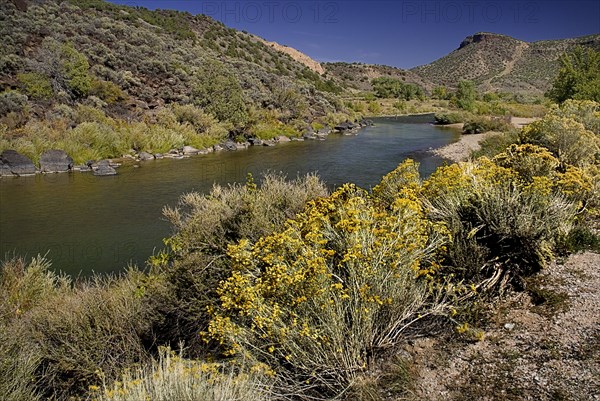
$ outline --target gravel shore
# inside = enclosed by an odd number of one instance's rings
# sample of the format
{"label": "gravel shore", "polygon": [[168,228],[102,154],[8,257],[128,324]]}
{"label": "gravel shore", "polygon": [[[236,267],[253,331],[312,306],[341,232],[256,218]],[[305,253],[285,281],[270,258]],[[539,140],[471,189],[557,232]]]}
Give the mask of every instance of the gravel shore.
{"label": "gravel shore", "polygon": [[480,149],[480,142],[489,137],[495,135],[500,135],[501,133],[493,131],[479,134],[462,135],[459,141],[440,148],[431,150],[432,153],[443,158],[456,162],[464,161],[468,159],[472,152]]}

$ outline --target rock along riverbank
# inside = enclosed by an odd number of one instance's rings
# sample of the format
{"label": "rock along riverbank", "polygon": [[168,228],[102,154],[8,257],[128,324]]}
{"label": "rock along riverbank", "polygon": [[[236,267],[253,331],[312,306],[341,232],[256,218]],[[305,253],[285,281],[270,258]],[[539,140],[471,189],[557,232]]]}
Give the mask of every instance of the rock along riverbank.
{"label": "rock along riverbank", "polygon": [[264,146],[271,147],[281,143],[294,141],[317,140],[325,140],[329,134],[336,133],[346,135],[357,135],[360,129],[373,124],[371,120],[362,120],[357,122],[343,122],[331,128],[324,128],[317,131],[309,130],[300,137],[289,137],[281,135],[272,139],[266,140],[251,138],[242,143],[229,140],[204,149],[197,149],[191,146],[187,145],[177,149],[172,149],[166,153],[151,153],[143,151],[125,155],[118,158],[95,161],[91,160],[82,165],[75,165],[72,158],[62,150],[56,149],[49,150],[43,153],[40,158],[40,167],[36,166],[30,158],[13,150],[4,150],[0,155],[0,177],[13,177],[28,176],[40,173],[81,172],[91,172],[97,176],[109,176],[117,174],[116,168],[120,166],[122,162],[129,161],[136,162],[167,158],[180,159],[198,155],[203,155],[215,152],[244,150],[251,146]]}

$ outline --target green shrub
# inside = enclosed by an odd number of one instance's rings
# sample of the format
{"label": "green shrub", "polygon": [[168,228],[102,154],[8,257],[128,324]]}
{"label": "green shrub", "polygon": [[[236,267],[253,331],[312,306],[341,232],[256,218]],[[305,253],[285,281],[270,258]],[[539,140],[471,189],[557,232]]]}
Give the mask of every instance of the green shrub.
{"label": "green shrub", "polygon": [[19,93],[15,91],[6,91],[1,93],[0,94],[0,117],[5,116],[10,113],[15,112],[21,112],[27,105],[27,96]]}
{"label": "green shrub", "polygon": [[463,129],[463,134],[477,134],[490,131],[495,131],[506,132],[511,130],[512,126],[505,119],[499,118],[490,118],[480,117],[468,121],[464,124]]}
{"label": "green shrub", "polygon": [[20,327],[6,327],[5,322],[0,322],[0,393],[3,394],[3,400],[8,401],[36,401],[41,400],[40,391],[36,389],[36,378],[35,371],[39,364],[39,357],[33,349],[23,349],[23,345],[22,337],[30,333]]}
{"label": "green shrub", "polygon": [[127,153],[130,147],[128,142],[123,138],[110,126],[94,122],[83,122],[76,127],[67,131],[63,140],[59,142],[59,148],[64,150],[73,158],[76,163],[84,163],[88,160],[96,160],[108,158]]}
{"label": "green shrub", "polygon": [[25,73],[17,75],[17,79],[25,86],[26,92],[28,95],[35,99],[48,99],[53,96],[53,92],[50,80],[47,76],[39,73]]}
{"label": "green shrub", "polygon": [[586,225],[577,225],[569,234],[561,245],[562,247],[560,250],[562,255],[567,255],[573,253],[585,251],[600,252],[600,235],[596,232]]}
{"label": "green shrub", "polygon": [[479,134],[485,132],[486,130],[481,121],[470,121],[466,123],[465,123],[463,127],[462,132],[464,134]]}
{"label": "green shrub", "polygon": [[0,387],[12,386],[23,394],[41,395],[46,399],[66,400],[86,392],[89,386],[101,383],[99,372],[112,380],[124,368],[148,359],[148,351],[144,344],[154,344],[152,330],[158,318],[153,307],[163,293],[161,281],[132,270],[120,278],[95,279],[87,283],[75,286],[66,278],[58,277],[49,271],[49,263],[38,257],[26,265],[21,259],[5,262],[2,268],[0,283],[2,287],[0,306],[2,311],[1,336],[11,340],[2,344],[0,356],[0,369],[10,369],[18,362],[19,366],[12,372],[0,376]]}
{"label": "green shrub", "polygon": [[62,45],[60,58],[61,60],[62,73],[63,73],[69,88],[76,97],[85,97],[91,92],[93,85],[93,80],[89,72],[89,63],[85,55],[76,50],[72,44],[68,43]]}
{"label": "green shrub", "polygon": [[210,113],[223,122],[227,121],[231,123],[236,127],[243,127],[247,122],[248,118],[248,114],[243,92],[239,83],[235,76],[228,71],[224,65],[216,61],[207,61],[194,75],[192,87],[192,98],[195,104]]}
{"label": "green shrub", "polygon": [[374,101],[370,101],[368,104],[368,111],[373,114],[376,115],[380,113],[381,111],[381,106],[378,102]]}
{"label": "green shrub", "polygon": [[464,113],[456,112],[452,112],[448,113],[436,113],[434,117],[435,119],[435,123],[439,125],[443,125],[454,124],[464,122],[467,117]]}
{"label": "green shrub", "polygon": [[489,136],[483,139],[480,143],[481,148],[478,150],[473,152],[471,156],[474,159],[484,156],[490,158],[492,158],[498,154],[503,152],[506,148],[513,144],[519,143],[519,137],[517,132],[514,130],[512,131],[506,132],[496,135]]}
{"label": "green shrub", "polygon": [[126,99],[126,95],[124,91],[118,86],[112,82],[94,79],[91,84],[90,94],[94,95],[98,97],[109,104],[112,104]]}
{"label": "green shrub", "polygon": [[209,134],[215,130],[219,124],[218,120],[212,115],[206,113],[199,108],[192,105],[188,105],[172,104],[171,109],[177,122],[182,124],[187,123],[193,126],[198,133],[207,133]]}
{"label": "green shrub", "polygon": [[259,123],[254,126],[250,129],[250,133],[254,136],[261,139],[272,139],[282,135],[290,137],[297,137],[300,133],[292,127],[276,121],[274,122],[267,122]]}
{"label": "green shrub", "polygon": [[29,265],[22,259],[5,260],[0,267],[0,392],[7,401],[32,401],[40,399],[40,393],[36,388],[37,379],[36,372],[40,363],[40,356],[36,349],[25,343],[32,340],[27,329],[27,323],[19,321],[32,310],[52,299],[66,283],[64,279],[54,274],[49,271],[49,263],[39,257],[32,260]]}

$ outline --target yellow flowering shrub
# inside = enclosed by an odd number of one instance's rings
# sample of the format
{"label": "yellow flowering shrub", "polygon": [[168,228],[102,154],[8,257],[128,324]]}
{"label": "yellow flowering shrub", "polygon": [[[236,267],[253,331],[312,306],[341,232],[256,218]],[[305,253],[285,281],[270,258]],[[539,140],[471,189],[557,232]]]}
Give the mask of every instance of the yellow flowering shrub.
{"label": "yellow flowering shrub", "polygon": [[518,173],[521,179],[527,182],[531,182],[534,177],[550,177],[555,171],[560,162],[545,148],[530,144],[516,145],[518,144],[512,144],[503,152],[493,158],[493,162],[500,166],[512,169]]}
{"label": "yellow flowering shrub", "polygon": [[[550,168],[555,164],[552,156],[540,148],[527,146],[513,146],[493,160],[504,165],[499,165],[484,157],[471,162],[467,162],[438,169],[423,185],[423,193],[430,206],[430,217],[435,221],[445,222],[452,235],[452,242],[445,253],[445,262],[458,278],[477,284],[489,279],[496,283],[540,269],[550,257],[557,239],[569,232],[577,210],[577,205],[555,190],[556,180]],[[539,173],[550,176],[533,176]]]}
{"label": "yellow flowering shrub", "polygon": [[481,157],[475,162],[462,162],[438,168],[423,184],[422,194],[424,198],[434,203],[441,199],[448,199],[452,198],[459,199],[470,196],[474,186],[480,186],[488,184],[500,184],[513,182],[517,176],[517,173],[511,169],[500,166],[496,164],[486,157]]}
{"label": "yellow flowering shrub", "polygon": [[174,227],[175,233],[164,241],[168,248],[152,260],[162,267],[175,290],[176,297],[168,314],[170,320],[164,323],[169,329],[165,335],[167,341],[183,341],[196,349],[191,352],[200,355],[205,351],[207,345],[197,342],[198,332],[206,330],[208,319],[207,308],[218,301],[217,289],[219,282],[227,278],[231,272],[229,259],[227,255],[227,247],[243,239],[253,242],[282,228],[286,221],[302,210],[308,200],[329,194],[325,184],[313,174],[287,181],[281,174],[265,174],[259,186],[250,175],[245,185],[215,186],[208,195],[195,192],[182,195],[178,207],[164,209],[164,213]]}
{"label": "yellow flowering shrub", "polygon": [[421,189],[420,176],[417,163],[411,159],[406,159],[394,170],[383,177],[380,183],[373,188],[373,195],[381,201],[387,206],[391,205],[398,196],[409,197],[413,197]]}
{"label": "yellow flowering shrub", "polygon": [[260,239],[254,244],[243,240],[229,248],[233,274],[219,286],[220,306],[212,310],[212,318],[206,335],[228,346],[231,354],[245,355],[273,367],[281,380],[289,387],[299,386],[293,391],[333,398],[342,393],[360,373],[365,371],[375,350],[395,344],[405,328],[421,317],[442,310],[430,304],[432,277],[439,267],[430,257],[443,243],[443,230],[428,221],[422,204],[415,199],[397,198],[388,209],[379,207],[365,191],[347,183],[329,197],[311,201],[303,213],[287,223],[285,229]]}
{"label": "yellow flowering shrub", "polygon": [[550,113],[542,119],[534,122],[523,128],[520,134],[520,139],[522,143],[529,143],[545,147],[549,150],[559,159],[561,163],[579,166],[594,162],[600,150],[600,137],[589,130],[581,123],[570,117],[560,116]]}

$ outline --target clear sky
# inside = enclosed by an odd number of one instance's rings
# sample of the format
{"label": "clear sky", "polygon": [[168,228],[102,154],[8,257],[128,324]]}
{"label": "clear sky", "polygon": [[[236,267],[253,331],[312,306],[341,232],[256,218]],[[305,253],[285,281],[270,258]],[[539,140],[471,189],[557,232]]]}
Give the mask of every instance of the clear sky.
{"label": "clear sky", "polygon": [[409,68],[431,62],[455,49],[466,36],[482,31],[505,34],[521,40],[530,41],[565,38],[600,33],[600,0],[494,0],[379,0],[371,1],[349,0],[238,0],[211,1],[199,0],[110,0],[114,3],[150,8],[173,9],[205,14],[223,22],[227,26],[246,31],[297,49],[320,61],[340,61],[390,65],[402,68]]}

